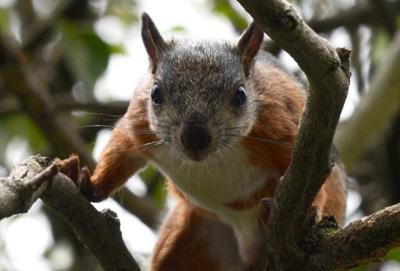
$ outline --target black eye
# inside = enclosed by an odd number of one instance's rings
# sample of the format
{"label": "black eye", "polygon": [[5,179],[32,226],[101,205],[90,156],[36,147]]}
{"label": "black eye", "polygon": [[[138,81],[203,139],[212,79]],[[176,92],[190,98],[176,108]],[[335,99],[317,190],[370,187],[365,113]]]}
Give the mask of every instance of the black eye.
{"label": "black eye", "polygon": [[247,96],[246,91],[243,86],[239,86],[236,91],[232,100],[232,104],[235,106],[239,106],[243,105],[246,101],[247,100]]}
{"label": "black eye", "polygon": [[153,104],[158,105],[162,104],[163,100],[162,99],[160,87],[159,88],[158,84],[154,84],[154,85],[151,90],[151,99]]}

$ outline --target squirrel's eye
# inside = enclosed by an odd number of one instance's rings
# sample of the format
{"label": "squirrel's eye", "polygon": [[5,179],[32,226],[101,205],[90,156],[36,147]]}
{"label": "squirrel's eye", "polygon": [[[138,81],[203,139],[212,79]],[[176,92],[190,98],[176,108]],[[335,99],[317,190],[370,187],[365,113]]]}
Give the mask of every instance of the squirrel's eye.
{"label": "squirrel's eye", "polygon": [[247,96],[246,91],[243,86],[239,86],[232,100],[232,104],[235,106],[239,106],[243,105],[246,101],[247,100]]}
{"label": "squirrel's eye", "polygon": [[154,85],[151,90],[151,97],[152,103],[156,105],[160,105],[163,102],[162,99],[160,87],[159,88],[158,84],[154,84]]}

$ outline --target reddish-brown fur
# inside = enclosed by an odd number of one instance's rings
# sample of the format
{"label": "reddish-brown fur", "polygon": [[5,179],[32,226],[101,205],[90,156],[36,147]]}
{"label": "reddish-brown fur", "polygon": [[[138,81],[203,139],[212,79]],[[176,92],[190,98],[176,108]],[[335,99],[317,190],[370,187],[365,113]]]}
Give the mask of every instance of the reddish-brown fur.
{"label": "reddish-brown fur", "polygon": [[[183,194],[179,190],[170,179],[167,183],[169,193],[174,195],[177,201],[176,206],[167,219],[161,229],[160,234],[152,258],[152,271],[161,271],[165,270],[184,271],[188,270],[199,271],[207,270],[214,271],[227,270],[238,271],[242,270],[240,261],[238,252],[236,248],[236,242],[230,228],[221,222],[212,214],[206,211],[191,205]],[[210,242],[216,242],[215,246],[217,253],[212,257],[209,252]],[[216,238],[212,240],[216,235],[224,239],[222,243],[218,242]],[[225,265],[221,265],[220,257],[225,257],[226,261]],[[229,254],[228,258],[223,254]],[[226,269],[228,265],[230,269]]]}
{"label": "reddish-brown fur", "polygon": [[[147,114],[147,98],[143,92],[137,92],[137,98],[130,105],[127,112],[122,119],[118,122],[111,135],[111,139],[102,153],[91,180],[96,192],[99,197],[107,197],[113,191],[119,187],[135,172],[144,166],[145,162],[145,158],[151,157],[151,147],[142,147],[146,144],[159,140],[150,130]],[[144,84],[143,91],[147,87]]]}
{"label": "reddish-brown fur", "polygon": [[[159,240],[156,246],[152,262],[152,271],[175,271],[186,270],[197,271],[208,270],[212,271],[243,270],[240,260],[236,242],[232,230],[207,212],[191,205],[182,193],[170,182],[170,191],[177,196],[178,204],[161,229]],[[259,72],[254,75],[255,88],[260,89],[259,98],[262,102],[261,109],[248,137],[241,140],[241,144],[248,151],[248,163],[254,166],[273,170],[283,175],[290,161],[300,117],[303,109],[305,97],[297,84],[285,74],[274,68],[260,65]],[[140,147],[144,144],[158,140],[154,135],[140,132],[149,130],[149,122],[146,116],[148,85],[144,85],[138,91],[126,114],[114,129],[111,139],[100,159],[91,181],[99,195],[105,197],[122,184],[131,175],[144,165],[146,159],[152,156],[151,147]],[[344,198],[343,177],[339,168],[335,166],[314,201],[320,215],[334,215],[338,221],[343,222]],[[235,201],[226,204],[235,211],[253,207],[264,197],[272,197],[278,180],[273,179],[248,198],[239,198]],[[270,139],[272,142],[262,142],[261,138]]]}
{"label": "reddish-brown fur", "polygon": [[[295,138],[297,133],[298,124],[304,105],[304,101],[305,97],[303,92],[297,84],[285,74],[270,66],[260,65],[256,64],[258,72],[254,74],[255,89],[259,89],[259,100],[261,103],[261,108],[256,121],[253,126],[248,137],[243,139],[241,143],[248,152],[249,160],[251,164],[266,168],[270,168],[282,174],[284,173],[290,161]],[[264,143],[264,139],[273,141]]]}

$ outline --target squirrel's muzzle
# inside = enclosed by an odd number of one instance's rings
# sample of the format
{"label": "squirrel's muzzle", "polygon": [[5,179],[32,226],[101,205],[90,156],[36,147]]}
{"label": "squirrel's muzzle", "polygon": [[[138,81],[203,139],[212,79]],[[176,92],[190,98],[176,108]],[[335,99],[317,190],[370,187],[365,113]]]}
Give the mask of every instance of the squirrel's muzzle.
{"label": "squirrel's muzzle", "polygon": [[200,151],[206,149],[210,144],[212,139],[211,134],[208,128],[201,124],[195,123],[188,123],[183,126],[180,137],[181,142],[184,147],[189,150],[194,151]]}

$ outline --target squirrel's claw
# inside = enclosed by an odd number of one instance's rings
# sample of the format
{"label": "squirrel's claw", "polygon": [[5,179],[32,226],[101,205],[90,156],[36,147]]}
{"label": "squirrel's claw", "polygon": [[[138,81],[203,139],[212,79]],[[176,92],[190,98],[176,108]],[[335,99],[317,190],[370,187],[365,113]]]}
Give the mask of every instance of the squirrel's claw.
{"label": "squirrel's claw", "polygon": [[80,169],[80,163],[79,158],[77,155],[73,154],[67,158],[62,160],[58,158],[54,159],[53,163],[57,166],[59,172],[67,176],[68,176],[76,185],[79,179]]}
{"label": "squirrel's claw", "polygon": [[103,200],[104,198],[97,195],[93,186],[90,181],[90,170],[86,167],[80,168],[80,161],[78,155],[73,154],[67,158],[62,160],[58,158],[54,159],[54,164],[58,167],[59,172],[69,177],[74,183],[80,191],[89,201],[93,202],[97,202]]}
{"label": "squirrel's claw", "polygon": [[80,170],[79,175],[79,189],[84,196],[91,202],[98,202],[104,199],[104,197],[99,196],[90,181],[90,172],[88,168],[84,167]]}

